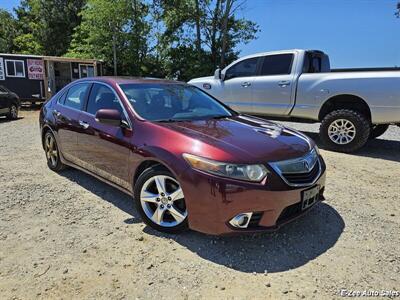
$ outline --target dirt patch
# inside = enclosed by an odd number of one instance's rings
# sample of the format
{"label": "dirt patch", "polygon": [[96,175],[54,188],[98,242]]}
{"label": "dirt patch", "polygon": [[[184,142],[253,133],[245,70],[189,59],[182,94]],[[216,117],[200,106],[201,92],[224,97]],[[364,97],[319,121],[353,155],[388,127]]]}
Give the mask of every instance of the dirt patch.
{"label": "dirt patch", "polygon": [[[77,170],[70,169],[58,175],[47,168],[40,140],[37,111],[23,111],[21,119],[11,122],[0,120],[0,299],[68,298],[156,299],[161,298],[196,299],[212,297],[226,299],[306,298],[325,299],[339,298],[339,290],[400,290],[400,183],[400,128],[394,127],[380,139],[372,141],[358,154],[348,155],[321,150],[328,168],[326,202],[318,205],[310,213],[275,233],[219,238],[191,232],[180,235],[161,234],[143,225],[136,212],[130,197]],[[317,138],[315,125],[289,124]]]}

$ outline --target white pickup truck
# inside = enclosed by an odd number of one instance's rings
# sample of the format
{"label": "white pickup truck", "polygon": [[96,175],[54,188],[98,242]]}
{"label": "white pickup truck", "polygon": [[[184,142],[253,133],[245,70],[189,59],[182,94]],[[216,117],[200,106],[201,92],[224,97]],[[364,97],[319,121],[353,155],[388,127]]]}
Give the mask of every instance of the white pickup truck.
{"label": "white pickup truck", "polygon": [[288,50],[283,51],[260,53],[244,57],[234,62],[222,70],[216,69],[214,76],[192,79],[189,83],[202,89],[239,112],[261,116],[274,119],[284,119],[303,122],[321,122],[320,131],[320,138],[326,147],[335,151],[350,152],[360,149],[368,140],[382,135],[387,129],[390,123],[400,125],[400,69],[396,68],[354,69],[341,69],[331,70],[328,56],[323,52],[315,50]]}

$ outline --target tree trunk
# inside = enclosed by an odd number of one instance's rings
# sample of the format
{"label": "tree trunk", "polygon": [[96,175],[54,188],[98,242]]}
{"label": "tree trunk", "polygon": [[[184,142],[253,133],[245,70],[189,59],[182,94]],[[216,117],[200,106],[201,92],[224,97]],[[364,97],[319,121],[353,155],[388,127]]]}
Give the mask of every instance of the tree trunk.
{"label": "tree trunk", "polygon": [[117,61],[116,44],[116,35],[114,31],[112,39],[113,45],[113,56],[114,72],[114,76],[117,76]]}
{"label": "tree trunk", "polygon": [[225,10],[223,18],[222,31],[222,43],[221,50],[220,67],[221,69],[225,67],[225,58],[227,45],[228,33],[228,21],[230,13],[234,0],[226,0]]}
{"label": "tree trunk", "polygon": [[215,70],[217,63],[217,53],[216,36],[217,32],[218,18],[220,10],[221,0],[217,0],[213,15],[212,22],[211,44],[211,56],[213,61],[212,62]]}
{"label": "tree trunk", "polygon": [[195,0],[196,12],[195,20],[196,32],[196,48],[199,61],[200,63],[201,55],[201,40],[200,21],[200,13],[199,0]]}

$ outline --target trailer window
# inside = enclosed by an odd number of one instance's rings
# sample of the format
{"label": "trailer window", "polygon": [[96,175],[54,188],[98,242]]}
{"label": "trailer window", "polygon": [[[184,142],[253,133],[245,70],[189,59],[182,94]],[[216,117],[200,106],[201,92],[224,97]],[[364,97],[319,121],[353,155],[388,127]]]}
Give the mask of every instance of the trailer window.
{"label": "trailer window", "polygon": [[24,78],[25,76],[25,72],[24,61],[20,60],[5,60],[6,64],[6,73],[7,77],[15,77]]}
{"label": "trailer window", "polygon": [[293,54],[279,54],[277,55],[269,55],[264,57],[264,59],[261,71],[261,76],[277,75],[289,74],[291,73],[293,58]]}

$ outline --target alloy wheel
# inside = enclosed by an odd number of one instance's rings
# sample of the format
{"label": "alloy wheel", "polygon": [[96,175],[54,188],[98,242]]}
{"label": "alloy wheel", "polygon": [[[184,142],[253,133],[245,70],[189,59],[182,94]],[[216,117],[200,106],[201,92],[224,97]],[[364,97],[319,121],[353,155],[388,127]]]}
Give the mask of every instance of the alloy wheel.
{"label": "alloy wheel", "polygon": [[157,175],[150,178],[144,183],[140,192],[140,202],[144,212],[149,219],[156,224],[163,227],[174,227],[184,222],[187,216],[187,210],[185,204],[183,192],[177,180],[169,176],[163,175]]}
{"label": "alloy wheel", "polygon": [[14,105],[12,105],[10,109],[10,115],[12,119],[17,119],[18,117],[18,108]]}
{"label": "alloy wheel", "polygon": [[56,142],[53,135],[51,134],[47,134],[45,140],[45,151],[48,162],[50,163],[53,168],[54,168],[57,166],[58,160],[58,152]]}
{"label": "alloy wheel", "polygon": [[328,135],[331,140],[335,143],[341,145],[347,144],[351,143],[354,139],[356,135],[356,130],[355,126],[351,121],[344,119],[337,119],[329,125],[328,131]]}

